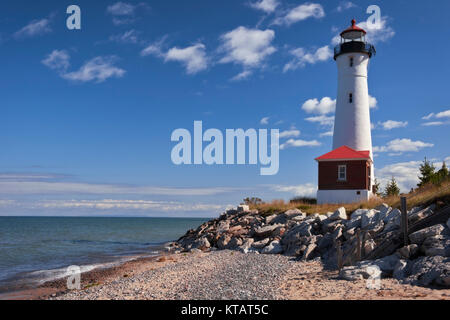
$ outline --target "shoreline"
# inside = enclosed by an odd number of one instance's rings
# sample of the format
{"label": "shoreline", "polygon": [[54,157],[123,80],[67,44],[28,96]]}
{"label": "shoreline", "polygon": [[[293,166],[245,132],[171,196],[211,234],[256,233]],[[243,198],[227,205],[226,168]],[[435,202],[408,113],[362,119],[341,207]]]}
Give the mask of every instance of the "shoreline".
{"label": "shoreline", "polygon": [[[163,249],[163,244],[151,251],[159,251],[153,255],[143,254],[132,256],[128,259],[123,261],[120,259],[116,261],[101,263],[97,264],[101,266],[99,266],[87,271],[81,273],[81,286],[82,290],[88,287],[95,286],[112,280],[122,276],[129,276],[144,266],[155,262],[168,254]],[[66,283],[67,275],[60,278],[48,280],[40,284],[33,285],[31,284],[25,284],[4,292],[0,292],[0,300],[42,300],[47,299],[55,295],[59,295],[69,291]],[[82,267],[91,265],[82,265]]]}

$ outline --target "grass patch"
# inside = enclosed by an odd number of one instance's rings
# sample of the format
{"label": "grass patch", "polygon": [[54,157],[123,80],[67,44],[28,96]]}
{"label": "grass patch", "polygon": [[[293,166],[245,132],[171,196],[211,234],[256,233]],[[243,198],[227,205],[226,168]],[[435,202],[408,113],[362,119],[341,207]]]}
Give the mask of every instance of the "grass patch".
{"label": "grass patch", "polygon": [[383,203],[385,203],[392,207],[396,208],[400,208],[400,197],[403,196],[407,197],[407,201],[408,209],[419,206],[427,206],[433,203],[438,203],[438,205],[442,207],[450,204],[450,182],[448,180],[437,185],[435,184],[429,184],[415,190],[408,194],[382,198],[373,198],[368,201],[346,204],[315,204],[296,202],[286,202],[283,200],[275,200],[271,202],[251,205],[251,209],[257,209],[261,215],[266,216],[274,214],[279,214],[291,209],[299,209],[308,214],[313,214],[317,213],[321,214],[325,214],[329,212],[333,212],[341,207],[345,207],[347,213],[351,213],[358,209],[371,209]]}

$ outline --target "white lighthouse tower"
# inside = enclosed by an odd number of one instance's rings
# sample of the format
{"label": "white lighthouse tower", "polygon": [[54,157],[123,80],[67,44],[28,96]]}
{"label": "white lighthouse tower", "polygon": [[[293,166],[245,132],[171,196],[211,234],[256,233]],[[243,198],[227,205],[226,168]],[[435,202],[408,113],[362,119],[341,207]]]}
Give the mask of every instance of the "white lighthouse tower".
{"label": "white lighthouse tower", "polygon": [[368,88],[368,69],[369,61],[376,54],[375,47],[365,41],[366,31],[356,26],[356,21],[352,19],[352,25],[341,33],[341,42],[335,49],[335,58],[338,69],[338,90],[333,141],[333,151],[316,159],[319,163],[319,180],[318,203],[344,203],[367,200],[372,196],[374,181],[373,156],[372,146],[370,112]]}

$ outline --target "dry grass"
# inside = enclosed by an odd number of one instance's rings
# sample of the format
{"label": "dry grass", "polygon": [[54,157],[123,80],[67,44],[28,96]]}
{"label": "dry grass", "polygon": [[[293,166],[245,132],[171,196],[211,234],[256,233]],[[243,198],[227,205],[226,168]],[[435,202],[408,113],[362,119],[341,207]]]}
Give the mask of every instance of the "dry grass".
{"label": "dry grass", "polygon": [[[392,207],[399,208],[400,206],[400,196],[395,197],[381,198],[375,198],[368,201],[348,204],[331,204],[313,205],[299,202],[293,203],[289,203],[282,200],[274,200],[271,202],[250,206],[254,209],[256,209],[263,215],[270,215],[284,212],[288,210],[297,208],[308,214],[315,214],[313,213],[325,214],[328,212],[333,212],[340,207],[344,207],[349,214],[358,209],[367,209],[374,208],[380,204],[385,203]],[[407,200],[408,208],[419,206],[425,206],[435,202],[442,206],[443,205],[450,205],[450,180],[437,185],[428,185],[414,191],[414,192],[401,196],[406,196]]]}

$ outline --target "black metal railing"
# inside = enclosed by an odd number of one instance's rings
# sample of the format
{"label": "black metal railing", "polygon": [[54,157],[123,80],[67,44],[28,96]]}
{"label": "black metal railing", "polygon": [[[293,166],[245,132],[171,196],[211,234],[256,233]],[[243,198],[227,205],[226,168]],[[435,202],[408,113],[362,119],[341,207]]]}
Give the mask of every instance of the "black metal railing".
{"label": "black metal railing", "polygon": [[356,52],[367,53],[371,57],[376,55],[376,51],[375,47],[371,44],[366,42],[356,41],[349,41],[351,42],[347,42],[337,45],[334,49],[334,59],[335,59],[340,55],[346,53]]}

